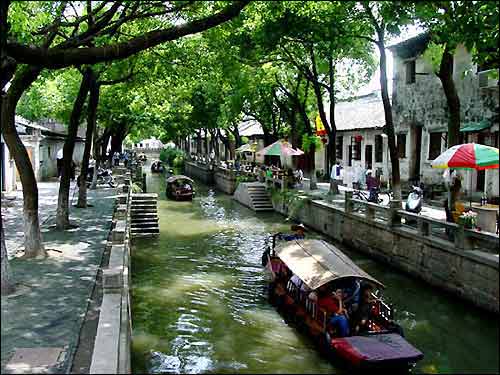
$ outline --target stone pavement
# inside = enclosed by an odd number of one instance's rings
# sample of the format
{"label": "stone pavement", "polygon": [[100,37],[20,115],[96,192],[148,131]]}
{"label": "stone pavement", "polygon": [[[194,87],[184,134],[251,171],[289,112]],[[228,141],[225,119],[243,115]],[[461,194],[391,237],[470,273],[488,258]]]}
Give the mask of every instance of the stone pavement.
{"label": "stone pavement", "polygon": [[[12,192],[7,195],[12,196],[16,196],[15,200],[2,199],[2,207],[1,207],[3,222],[6,229],[8,228],[9,232],[6,236],[6,245],[10,259],[23,245],[24,237],[22,209],[23,205],[23,194],[21,184],[18,182],[18,190]],[[39,198],[39,220],[42,225],[48,220],[56,214],[59,185],[59,179],[55,178],[51,181],[38,182]],[[70,197],[74,198],[76,203],[78,191],[76,184],[72,180],[70,190]]]}
{"label": "stone pavement", "polygon": [[[11,266],[15,280],[20,283],[19,292],[10,297],[2,297],[1,320],[1,373],[25,371],[29,373],[34,371],[22,363],[37,359],[33,365],[39,366],[39,371],[46,371],[52,373],[65,373],[69,371],[78,340],[82,324],[109,233],[116,194],[116,189],[104,188],[89,191],[89,203],[94,205],[84,210],[71,206],[70,217],[72,222],[80,226],[75,229],[62,232],[49,228],[54,223],[57,201],[57,192],[58,182],[40,183],[40,221],[45,222],[41,229],[46,249],[57,249],[49,252],[49,258],[42,260],[33,259],[27,260],[11,258]],[[22,198],[17,200],[13,206],[3,210],[6,240],[10,256],[22,245]],[[47,368],[42,358],[48,356],[59,361],[57,366]],[[19,360],[17,370],[7,365],[10,358]],[[36,354],[29,350],[16,350],[16,348],[35,348],[39,350]],[[77,197],[72,185],[71,194],[75,205]]]}
{"label": "stone pavement", "polygon": [[[424,204],[422,208],[421,215],[432,218],[438,220],[446,220],[446,214],[443,208],[440,208]],[[298,190],[302,190],[310,195],[317,196],[323,198],[328,192],[330,187],[330,183],[318,182],[318,190],[314,192],[309,190],[309,181],[304,181],[302,187],[299,186]],[[348,187],[343,186],[339,186],[340,195],[333,197],[333,203],[343,207],[344,203],[344,197],[345,191],[353,191],[353,189]],[[403,210],[405,202],[403,200],[402,205]],[[368,190],[363,191],[367,194],[369,194]]]}

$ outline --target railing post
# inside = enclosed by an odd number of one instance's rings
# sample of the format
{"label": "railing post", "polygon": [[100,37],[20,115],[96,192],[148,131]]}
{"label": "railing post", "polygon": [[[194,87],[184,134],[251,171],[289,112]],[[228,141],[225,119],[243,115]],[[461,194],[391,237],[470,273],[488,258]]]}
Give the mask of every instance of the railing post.
{"label": "railing post", "polygon": [[388,223],[390,227],[397,226],[401,225],[401,218],[398,212],[402,207],[402,201],[400,200],[393,200],[391,201],[390,202],[390,207],[389,212]]}
{"label": "railing post", "polygon": [[468,250],[473,248],[472,243],[468,237],[467,237],[463,223],[458,223],[458,227],[455,231],[455,246],[456,248],[464,250]]}
{"label": "railing post", "polygon": [[421,218],[418,218],[417,221],[418,230],[420,235],[425,236],[429,236],[430,232],[430,224],[426,221]]}
{"label": "railing post", "polygon": [[353,194],[352,191],[346,191],[345,194],[345,212],[348,213],[352,213],[352,206],[353,208],[352,198]]}
{"label": "railing post", "polygon": [[368,203],[365,207],[365,214],[366,218],[371,219],[369,220],[374,220],[375,218],[375,210],[372,205]]}

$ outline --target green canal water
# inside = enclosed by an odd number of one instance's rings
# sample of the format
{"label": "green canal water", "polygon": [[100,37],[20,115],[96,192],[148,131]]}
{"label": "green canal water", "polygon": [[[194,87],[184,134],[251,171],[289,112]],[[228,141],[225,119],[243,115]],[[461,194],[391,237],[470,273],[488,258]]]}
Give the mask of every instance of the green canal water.
{"label": "green canal water", "polygon": [[[148,191],[160,193],[158,205],[160,224],[160,237],[153,239],[134,240],[132,256],[133,371],[137,373],[330,373],[339,372],[328,360],[320,356],[308,338],[286,324],[283,319],[267,301],[264,293],[266,280],[259,263],[266,236],[277,231],[287,231],[289,227],[283,216],[273,213],[256,215],[227,196],[197,183],[197,196],[193,202],[175,202],[165,199],[163,176],[148,176]],[[396,318],[405,330],[407,340],[422,351],[426,357],[416,367],[415,372],[440,373],[499,373],[498,342],[498,322],[495,316],[486,314],[463,302],[357,253],[341,247],[356,263],[386,285],[385,297],[397,307]],[[310,232],[309,237],[321,237]]]}

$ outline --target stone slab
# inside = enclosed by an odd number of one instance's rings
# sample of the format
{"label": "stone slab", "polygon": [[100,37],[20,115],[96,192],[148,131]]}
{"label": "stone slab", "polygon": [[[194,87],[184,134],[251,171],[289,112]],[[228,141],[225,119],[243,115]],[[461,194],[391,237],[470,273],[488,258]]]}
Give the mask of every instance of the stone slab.
{"label": "stone slab", "polygon": [[99,320],[90,370],[90,374],[114,374],[118,373],[118,360],[120,336],[121,304],[121,294],[104,294],[100,310]]}
{"label": "stone slab", "polygon": [[36,373],[49,373],[51,369],[57,367],[64,352],[63,348],[40,347],[36,348],[17,348],[12,357],[5,366],[7,373],[25,374]]}

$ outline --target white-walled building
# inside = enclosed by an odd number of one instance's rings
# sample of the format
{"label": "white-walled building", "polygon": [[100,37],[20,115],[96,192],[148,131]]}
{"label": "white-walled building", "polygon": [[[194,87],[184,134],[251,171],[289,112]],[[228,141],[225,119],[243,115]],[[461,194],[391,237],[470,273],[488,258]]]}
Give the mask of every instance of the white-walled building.
{"label": "white-walled building", "polygon": [[[15,116],[15,122],[17,131],[27,151],[31,161],[35,175],[38,181],[43,181],[57,176],[57,154],[63,148],[66,136],[67,129],[64,125],[51,121],[46,121],[40,124],[29,121],[20,116]],[[1,169],[0,174],[2,191],[9,192],[16,189],[17,184],[20,180],[15,164],[14,160],[2,136],[0,145]],[[73,155],[73,160],[78,167],[82,162],[85,139],[82,136],[86,129],[80,128],[78,132],[77,138]]]}
{"label": "white-walled building", "polygon": [[156,150],[160,150],[164,148],[164,144],[159,140],[154,137],[147,139],[145,139],[135,144],[135,149],[140,150],[138,151]]}
{"label": "white-walled building", "polygon": [[[380,178],[385,184],[390,176],[390,163],[387,138],[383,132],[385,121],[384,110],[379,90],[370,94],[357,97],[352,100],[338,102],[335,106],[335,122],[337,130],[336,139],[336,158],[344,168],[344,183],[351,188],[353,182],[364,181],[365,177],[365,171],[370,167]],[[316,152],[315,164],[317,170],[325,170],[325,146]],[[325,109],[330,107],[326,104]]]}

